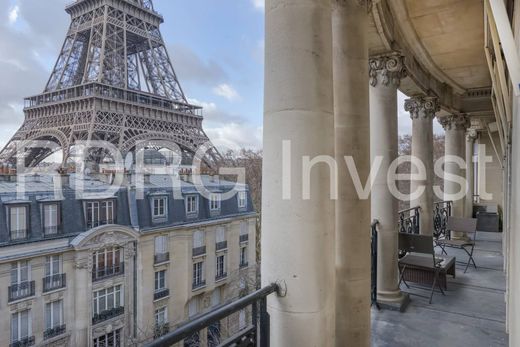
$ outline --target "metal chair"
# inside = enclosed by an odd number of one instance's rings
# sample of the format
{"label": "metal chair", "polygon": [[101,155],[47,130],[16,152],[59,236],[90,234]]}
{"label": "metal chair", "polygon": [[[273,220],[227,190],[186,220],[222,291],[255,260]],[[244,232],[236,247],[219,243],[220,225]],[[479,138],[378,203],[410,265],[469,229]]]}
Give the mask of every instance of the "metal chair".
{"label": "metal chair", "polygon": [[[449,217],[447,224],[447,231],[443,238],[438,237],[435,241],[435,245],[441,247],[442,253],[447,255],[446,247],[461,249],[467,253],[468,257],[464,273],[466,273],[471,262],[477,270],[477,267],[473,255],[477,233],[477,219],[471,218]],[[450,236],[450,231],[463,232],[474,236],[467,239],[452,240]]]}

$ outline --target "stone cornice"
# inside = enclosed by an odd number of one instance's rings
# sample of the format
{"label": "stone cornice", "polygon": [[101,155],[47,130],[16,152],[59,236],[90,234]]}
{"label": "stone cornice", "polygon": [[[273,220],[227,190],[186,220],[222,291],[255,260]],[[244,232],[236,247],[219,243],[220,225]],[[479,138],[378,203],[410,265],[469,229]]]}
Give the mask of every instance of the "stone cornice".
{"label": "stone cornice", "polygon": [[424,118],[428,118],[433,119],[436,113],[440,111],[440,106],[439,101],[437,97],[420,96],[416,96],[409,99],[405,100],[405,111],[409,112],[412,119]]}
{"label": "stone cornice", "polygon": [[471,124],[467,115],[450,115],[438,119],[440,123],[445,131],[450,130],[465,130],[470,127]]}
{"label": "stone cornice", "polygon": [[334,0],[332,5],[343,6],[359,6],[367,9],[367,12],[371,10],[372,6],[373,0]]}
{"label": "stone cornice", "polygon": [[400,84],[401,79],[407,77],[407,71],[404,62],[404,57],[398,53],[393,53],[395,54],[382,55],[371,57],[369,59],[369,73],[371,86],[376,87],[380,83],[384,86],[388,86],[391,84],[397,88]]}

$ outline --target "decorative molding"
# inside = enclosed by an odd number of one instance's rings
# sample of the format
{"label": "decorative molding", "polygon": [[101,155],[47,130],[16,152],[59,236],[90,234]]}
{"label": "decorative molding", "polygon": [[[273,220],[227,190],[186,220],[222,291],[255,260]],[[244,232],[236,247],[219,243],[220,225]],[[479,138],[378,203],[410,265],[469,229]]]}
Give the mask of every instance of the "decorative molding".
{"label": "decorative molding", "polygon": [[418,96],[405,100],[405,111],[409,112],[412,119],[424,118],[428,118],[433,119],[436,113],[440,111],[440,105],[439,101],[437,97],[421,96]]}
{"label": "decorative molding", "polygon": [[466,141],[470,142],[474,142],[478,137],[478,133],[476,129],[472,128],[471,128],[467,130],[466,135]]}
{"label": "decorative molding", "polygon": [[341,7],[344,6],[359,6],[367,9],[367,13],[371,11],[374,0],[334,0],[333,4]]}
{"label": "decorative molding", "polygon": [[387,86],[391,85],[397,88],[400,86],[400,81],[408,75],[404,61],[404,56],[398,53],[393,53],[395,54],[382,55],[370,57],[369,62],[369,69],[370,83],[372,87],[376,87],[380,81],[383,86]]}
{"label": "decorative molding", "polygon": [[471,126],[471,124],[468,116],[463,114],[464,115],[451,115],[443,117],[440,117],[438,120],[439,122],[442,126],[445,131],[454,130],[465,130]]}

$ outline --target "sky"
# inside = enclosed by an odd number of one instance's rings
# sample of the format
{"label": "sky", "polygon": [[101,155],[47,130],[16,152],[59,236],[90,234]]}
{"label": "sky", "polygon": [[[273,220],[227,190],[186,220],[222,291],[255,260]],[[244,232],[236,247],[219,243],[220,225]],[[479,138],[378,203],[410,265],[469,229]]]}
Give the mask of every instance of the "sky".
{"label": "sky", "polygon": [[[155,9],[165,17],[165,23],[160,27],[181,85],[190,102],[204,107],[204,128],[212,141],[222,150],[244,148],[262,149],[262,137],[264,56],[264,0],[154,0]],[[0,0],[0,146],[4,145],[23,122],[23,98],[42,92],[61,48],[71,19],[63,9],[72,0]],[[401,94],[399,98],[399,127],[401,133],[410,133],[411,121],[403,107],[405,96]]]}

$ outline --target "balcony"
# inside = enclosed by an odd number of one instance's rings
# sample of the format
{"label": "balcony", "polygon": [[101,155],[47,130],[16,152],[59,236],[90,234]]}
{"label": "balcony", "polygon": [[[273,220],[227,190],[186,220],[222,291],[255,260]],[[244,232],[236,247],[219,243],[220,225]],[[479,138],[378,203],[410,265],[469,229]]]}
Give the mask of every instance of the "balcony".
{"label": "balcony", "polygon": [[98,314],[95,314],[92,319],[92,324],[95,325],[108,320],[119,316],[124,314],[124,306],[120,306],[120,307],[113,308],[109,310],[104,311]]}
{"label": "balcony", "polygon": [[199,247],[194,247],[192,251],[193,257],[196,257],[201,256],[206,254],[206,246],[203,246]]}
{"label": "balcony", "polygon": [[219,281],[224,279],[227,278],[227,272],[223,272],[221,273],[217,273],[216,277],[215,278],[216,281]]}
{"label": "balcony", "polygon": [[43,291],[44,293],[55,290],[65,288],[66,286],[66,274],[57,274],[55,275],[54,275],[43,278]]}
{"label": "balcony", "polygon": [[112,219],[108,219],[106,220],[88,221],[87,224],[87,229],[90,229],[105,225],[115,224],[115,221]]}
{"label": "balcony", "polygon": [[206,286],[206,282],[205,280],[201,280],[199,281],[194,281],[192,284],[192,290],[194,291],[202,288]]}
{"label": "balcony", "polygon": [[26,347],[35,345],[35,337],[33,336],[29,337],[27,337],[17,341],[15,341],[9,344],[9,347]]}
{"label": "balcony", "polygon": [[162,288],[164,289],[160,289],[156,291],[155,290],[154,297],[154,301],[162,299],[169,296],[170,292],[168,288]]}
{"label": "balcony", "polygon": [[241,268],[239,269],[247,268],[249,266],[248,261],[241,261],[239,267]]}
{"label": "balcony", "polygon": [[155,339],[157,339],[165,335],[169,332],[170,326],[169,328],[169,323],[164,323],[160,325],[155,327],[154,338]]}
{"label": "balcony", "polygon": [[124,274],[124,263],[119,263],[121,264],[114,265],[109,267],[99,268],[94,267],[92,271],[92,281],[94,282],[102,280],[113,277],[120,276]]}
{"label": "balcony", "polygon": [[240,243],[244,243],[249,241],[249,235],[247,234],[242,234],[244,235],[240,235]]}
{"label": "balcony", "polygon": [[23,299],[34,296],[35,294],[35,281],[26,281],[28,282],[23,282],[18,284],[14,284],[8,287],[8,301],[11,302]]}
{"label": "balcony", "polygon": [[169,262],[170,258],[169,252],[165,253],[161,253],[155,254],[154,259],[154,264],[159,264],[167,262]]}
{"label": "balcony", "polygon": [[62,335],[66,332],[66,325],[59,325],[61,326],[56,326],[56,327],[45,330],[43,336],[44,336],[44,340],[46,340]]}
{"label": "balcony", "polygon": [[221,242],[217,242],[216,245],[216,251],[219,251],[227,249],[227,241],[223,241]]}

